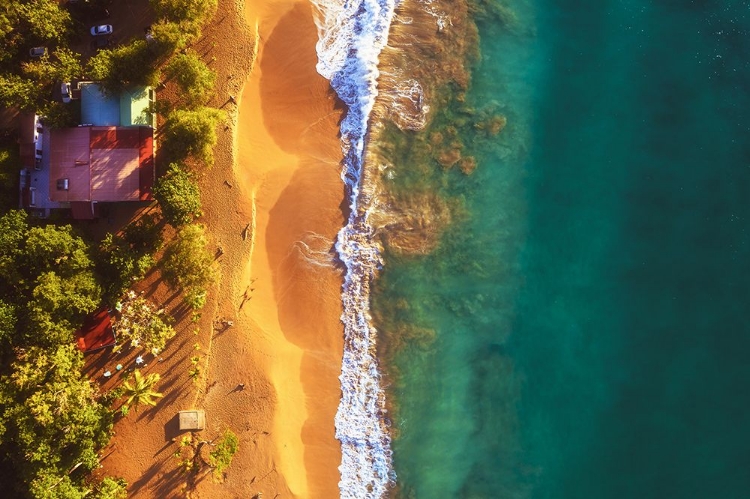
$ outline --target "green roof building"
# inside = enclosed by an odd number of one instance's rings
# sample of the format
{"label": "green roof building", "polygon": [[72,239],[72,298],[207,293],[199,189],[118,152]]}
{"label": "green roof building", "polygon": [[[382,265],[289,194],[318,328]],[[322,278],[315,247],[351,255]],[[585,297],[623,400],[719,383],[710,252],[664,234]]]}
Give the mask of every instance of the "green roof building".
{"label": "green roof building", "polygon": [[155,118],[149,108],[155,99],[154,89],[150,87],[142,86],[123,91],[120,95],[120,126],[150,126],[155,128]]}
{"label": "green roof building", "polygon": [[155,129],[155,116],[150,111],[150,107],[155,99],[155,93],[152,87],[142,86],[122,91],[118,96],[109,95],[103,91],[100,85],[92,82],[81,82],[79,86],[81,91],[81,123],[86,125],[101,126],[150,126]]}

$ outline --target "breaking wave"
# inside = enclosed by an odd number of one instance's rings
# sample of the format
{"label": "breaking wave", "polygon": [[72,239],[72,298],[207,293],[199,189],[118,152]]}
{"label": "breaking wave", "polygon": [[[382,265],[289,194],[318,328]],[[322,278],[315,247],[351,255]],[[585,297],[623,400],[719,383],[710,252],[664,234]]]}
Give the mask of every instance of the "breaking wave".
{"label": "breaking wave", "polygon": [[311,0],[315,8],[315,18],[319,40],[317,44],[318,72],[331,81],[331,85],[348,109],[340,127],[344,164],[342,176],[349,198],[350,214],[346,225],[338,234],[336,249],[346,269],[342,291],[344,334],[344,351],[340,378],[342,395],[335,421],[336,435],[342,447],[340,494],[343,499],[378,499],[383,497],[395,479],[392,464],[391,442],[385,410],[385,399],[376,354],[376,332],[371,324],[370,307],[370,286],[382,264],[380,247],[375,238],[375,231],[368,221],[371,200],[363,186],[366,181],[363,166],[368,122],[377,94],[378,56],[386,43],[397,0]]}

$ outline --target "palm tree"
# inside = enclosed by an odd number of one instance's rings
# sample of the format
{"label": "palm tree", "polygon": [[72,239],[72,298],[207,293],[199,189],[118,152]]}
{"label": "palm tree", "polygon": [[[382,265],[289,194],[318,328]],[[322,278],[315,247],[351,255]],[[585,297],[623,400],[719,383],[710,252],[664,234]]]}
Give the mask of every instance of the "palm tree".
{"label": "palm tree", "polygon": [[140,372],[137,368],[134,372],[134,377],[132,381],[128,380],[123,383],[123,393],[127,398],[123,405],[129,408],[132,404],[137,408],[141,404],[152,406],[156,405],[156,398],[164,397],[162,394],[153,390],[153,386],[161,379],[159,373],[152,373],[145,377]]}

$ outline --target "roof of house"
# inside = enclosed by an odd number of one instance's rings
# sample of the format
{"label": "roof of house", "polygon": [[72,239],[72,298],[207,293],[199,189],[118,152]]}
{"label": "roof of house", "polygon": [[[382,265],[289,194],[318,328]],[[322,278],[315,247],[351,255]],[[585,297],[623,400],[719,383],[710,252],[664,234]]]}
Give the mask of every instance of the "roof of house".
{"label": "roof of house", "polygon": [[103,202],[132,201],[145,201],[153,199],[151,191],[155,177],[153,155],[153,128],[145,127],[81,127],[51,130],[50,137],[49,197],[51,201],[62,202],[94,201]]}
{"label": "roof of house", "polygon": [[19,126],[19,143],[23,144],[34,143],[35,141],[35,129],[37,122],[37,116],[33,113],[25,112],[19,114],[18,122]]}
{"label": "roof of house", "polygon": [[81,123],[89,125],[100,126],[154,126],[154,115],[148,111],[154,96],[152,87],[142,86],[135,87],[123,91],[117,96],[107,94],[99,84],[91,82],[81,82],[79,86],[81,93]]}
{"label": "roof of house", "polygon": [[115,126],[120,125],[120,99],[116,96],[109,95],[103,91],[102,87],[98,84],[89,82],[82,82],[78,85],[81,91],[81,123],[90,125],[103,126]]}
{"label": "roof of house", "polygon": [[81,329],[75,332],[76,343],[78,348],[84,352],[88,352],[114,345],[116,341],[109,310],[106,306],[102,306],[101,308],[87,316]]}
{"label": "roof of house", "polygon": [[153,115],[148,111],[153,98],[153,89],[143,86],[130,89],[122,92],[120,96],[120,126],[153,126]]}

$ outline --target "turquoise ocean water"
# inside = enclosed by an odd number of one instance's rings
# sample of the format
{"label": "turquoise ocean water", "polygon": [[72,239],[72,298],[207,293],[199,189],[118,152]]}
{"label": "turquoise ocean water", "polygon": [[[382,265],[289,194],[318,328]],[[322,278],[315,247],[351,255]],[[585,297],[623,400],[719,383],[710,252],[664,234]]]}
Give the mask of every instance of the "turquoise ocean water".
{"label": "turquoise ocean water", "polygon": [[[470,177],[453,170],[443,174],[440,190],[465,204],[467,219],[448,228],[439,247],[427,257],[387,254],[374,299],[374,311],[387,310],[395,319],[433,332],[402,346],[393,360],[398,372],[387,392],[396,403],[394,465],[403,498],[744,498],[750,496],[750,80],[750,3],[724,0],[518,0],[507,3],[516,20],[479,19],[482,58],[474,70],[469,104],[499,108],[508,118],[507,128],[490,143],[479,141],[472,147],[480,165]],[[388,328],[381,328],[384,342],[389,342]]]}

